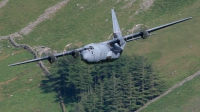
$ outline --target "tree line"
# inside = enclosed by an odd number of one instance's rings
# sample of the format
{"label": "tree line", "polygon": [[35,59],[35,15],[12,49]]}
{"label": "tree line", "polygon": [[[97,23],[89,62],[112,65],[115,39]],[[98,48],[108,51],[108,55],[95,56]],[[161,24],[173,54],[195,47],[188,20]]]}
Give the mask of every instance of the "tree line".
{"label": "tree line", "polygon": [[91,65],[87,65],[82,62],[77,61],[71,64],[71,63],[66,62],[64,58],[60,59],[51,70],[52,74],[50,79],[44,80],[42,81],[42,85],[41,87],[45,93],[52,92],[56,92],[64,98],[64,103],[72,106],[71,112],[130,112],[134,111],[162,93],[164,86],[163,82],[159,76],[158,72],[153,69],[152,63],[148,61],[146,57],[140,56],[135,56],[133,57],[122,57],[114,62],[98,64]]}

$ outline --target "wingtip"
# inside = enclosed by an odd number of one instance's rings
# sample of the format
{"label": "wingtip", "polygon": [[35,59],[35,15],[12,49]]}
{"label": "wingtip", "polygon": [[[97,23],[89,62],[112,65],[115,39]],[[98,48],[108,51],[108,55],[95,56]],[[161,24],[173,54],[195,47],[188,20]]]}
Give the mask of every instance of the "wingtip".
{"label": "wingtip", "polygon": [[14,66],[11,64],[9,65],[7,66],[9,67]]}
{"label": "wingtip", "polygon": [[19,64],[15,63],[13,64],[8,65],[8,67],[15,66]]}

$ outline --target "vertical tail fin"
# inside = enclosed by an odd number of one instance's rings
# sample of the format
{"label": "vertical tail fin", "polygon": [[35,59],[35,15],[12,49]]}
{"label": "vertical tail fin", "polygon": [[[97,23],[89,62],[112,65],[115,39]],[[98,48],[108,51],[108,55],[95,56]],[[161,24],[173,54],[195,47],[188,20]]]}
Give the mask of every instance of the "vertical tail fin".
{"label": "vertical tail fin", "polygon": [[112,16],[113,30],[113,32],[114,38],[118,38],[120,42],[120,46],[124,46],[126,42],[122,37],[122,35],[118,22],[116,15],[114,11],[114,9],[111,10]]}

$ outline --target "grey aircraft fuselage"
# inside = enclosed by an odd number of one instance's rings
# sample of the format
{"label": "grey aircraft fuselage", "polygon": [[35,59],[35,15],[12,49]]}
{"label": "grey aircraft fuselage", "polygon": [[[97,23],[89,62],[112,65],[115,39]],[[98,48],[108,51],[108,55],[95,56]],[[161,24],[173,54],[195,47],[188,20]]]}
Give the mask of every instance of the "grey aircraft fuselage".
{"label": "grey aircraft fuselage", "polygon": [[85,48],[84,50],[80,52],[81,57],[84,62],[89,63],[95,63],[112,61],[118,59],[121,55],[123,50],[124,50],[126,43],[126,42],[123,38],[118,22],[116,15],[114,11],[114,9],[112,9],[111,12],[112,15],[113,31],[114,38],[116,38],[120,41],[118,43],[114,43],[110,44],[110,41],[107,41],[99,43],[95,43],[89,44],[83,47],[84,48]]}
{"label": "grey aircraft fuselage", "polygon": [[111,46],[107,42],[103,42],[101,43],[93,43],[83,46],[84,50],[80,52],[81,56],[81,60],[82,60],[87,63],[95,63],[104,62],[108,62],[118,59],[122,53],[123,49],[116,43],[115,45]]}
{"label": "grey aircraft fuselage", "polygon": [[156,27],[143,31],[135,33],[129,35],[123,36],[122,35],[114,9],[112,9],[111,12],[112,16],[113,32],[113,38],[110,40],[104,42],[96,43],[92,43],[84,46],[84,47],[73,50],[68,51],[59,53],[57,54],[51,54],[51,55],[25,61],[16,63],[10,65],[8,66],[13,66],[27,63],[39,61],[43,60],[47,60],[51,63],[52,63],[59,57],[61,57],[67,55],[71,55],[75,58],[79,56],[80,55],[81,56],[81,60],[85,62],[86,63],[90,63],[92,64],[102,62],[108,62],[113,61],[119,58],[121,55],[124,49],[127,42],[139,39],[146,39],[149,35],[150,37],[150,33],[161,29],[166,27],[171,26],[184,21],[191,19],[193,17],[190,17],[173,22]]}

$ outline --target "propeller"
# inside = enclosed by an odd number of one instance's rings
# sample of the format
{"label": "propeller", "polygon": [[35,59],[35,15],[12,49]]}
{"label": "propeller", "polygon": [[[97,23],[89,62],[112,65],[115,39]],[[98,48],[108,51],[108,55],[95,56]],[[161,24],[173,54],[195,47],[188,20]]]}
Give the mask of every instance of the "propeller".
{"label": "propeller", "polygon": [[[149,29],[148,26],[147,26],[143,24],[137,24],[136,26],[132,28],[132,33],[136,33],[140,32],[141,34],[142,39],[134,40],[137,44],[138,43],[142,44],[148,41],[149,39],[150,34],[146,31]],[[147,38],[148,38],[148,39],[147,40]]]}
{"label": "propeller", "polygon": [[65,58],[66,61],[70,63],[72,63],[76,62],[77,58],[79,58],[80,54],[80,52],[76,50],[78,47],[79,49],[82,44],[83,43],[79,42],[77,43],[74,44],[74,43],[67,44],[64,49],[63,52],[70,51],[70,50],[74,50],[74,54],[73,52],[72,55],[67,55]]}
{"label": "propeller", "polygon": [[57,59],[54,55],[56,52],[52,50],[52,49],[47,47],[41,46],[42,47],[37,47],[37,50],[35,51],[37,51],[40,58],[45,56],[49,56],[48,60],[51,64],[57,61]]}

